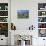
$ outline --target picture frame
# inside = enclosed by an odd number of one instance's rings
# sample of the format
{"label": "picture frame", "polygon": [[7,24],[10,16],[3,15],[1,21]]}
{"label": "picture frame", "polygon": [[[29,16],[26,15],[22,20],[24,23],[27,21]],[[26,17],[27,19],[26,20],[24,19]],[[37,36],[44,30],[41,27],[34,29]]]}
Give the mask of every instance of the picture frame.
{"label": "picture frame", "polygon": [[22,19],[27,18],[25,19],[29,18],[29,10],[17,10],[17,18]]}

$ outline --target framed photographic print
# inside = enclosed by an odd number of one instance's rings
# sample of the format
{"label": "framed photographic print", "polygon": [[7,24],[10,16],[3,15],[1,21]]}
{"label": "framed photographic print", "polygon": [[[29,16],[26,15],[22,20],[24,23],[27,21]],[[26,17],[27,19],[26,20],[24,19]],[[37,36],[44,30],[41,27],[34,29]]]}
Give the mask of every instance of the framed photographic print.
{"label": "framed photographic print", "polygon": [[17,10],[17,17],[20,18],[29,18],[29,10]]}

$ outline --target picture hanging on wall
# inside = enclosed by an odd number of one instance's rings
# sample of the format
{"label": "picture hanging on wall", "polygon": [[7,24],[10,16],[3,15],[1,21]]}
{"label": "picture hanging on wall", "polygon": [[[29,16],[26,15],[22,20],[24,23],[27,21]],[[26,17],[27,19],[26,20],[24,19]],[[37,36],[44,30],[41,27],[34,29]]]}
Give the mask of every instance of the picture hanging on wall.
{"label": "picture hanging on wall", "polygon": [[17,17],[20,18],[29,18],[29,10],[17,10]]}

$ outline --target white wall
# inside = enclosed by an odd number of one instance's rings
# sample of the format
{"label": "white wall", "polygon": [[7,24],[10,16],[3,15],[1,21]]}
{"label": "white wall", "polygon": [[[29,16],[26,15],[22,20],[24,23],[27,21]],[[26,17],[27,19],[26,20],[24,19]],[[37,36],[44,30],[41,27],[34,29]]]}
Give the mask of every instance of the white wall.
{"label": "white wall", "polygon": [[[21,34],[22,32],[26,34],[27,32],[23,32],[28,29],[29,26],[33,24],[35,26],[35,30],[34,30],[36,33],[33,33],[33,35],[37,36],[37,33],[38,31],[37,31],[37,8],[38,8],[38,4],[37,4],[37,1],[34,0],[34,1],[33,0],[29,0],[24,2],[24,1],[22,1],[20,0],[19,2],[18,0],[11,0],[11,22],[13,22],[16,26],[17,29],[16,32],[18,33],[19,32],[20,33],[20,30],[21,30]],[[19,19],[17,18],[17,10],[23,10],[23,9],[26,9],[29,10],[29,19]],[[34,42],[33,42],[33,44],[37,44],[37,42],[35,43],[35,38],[33,39]],[[30,34],[30,33],[29,33]],[[37,41],[37,40],[36,41]]]}
{"label": "white wall", "polygon": [[[43,40],[41,40],[42,38],[38,38],[38,29],[37,28],[38,27],[38,18],[37,17],[38,17],[38,3],[46,3],[46,0],[11,0],[11,22],[14,23],[16,25],[16,29],[17,29],[16,32],[17,32],[18,29],[18,32],[20,32],[19,30],[21,30],[22,33],[22,29],[23,31],[27,30],[29,26],[33,24],[35,26],[35,30],[34,31],[35,33],[33,33],[34,38],[33,38],[33,46],[41,46],[40,44],[43,44]],[[23,10],[23,9],[26,9],[29,10],[29,19],[19,19],[17,18],[17,10]],[[26,33],[26,32],[25,33]],[[38,44],[39,43],[39,44]]]}
{"label": "white wall", "polygon": [[[11,15],[12,15],[11,19],[12,21],[10,22],[14,22],[15,26],[16,24],[16,29],[19,30],[28,30],[29,26],[33,25],[31,24],[35,25],[36,28],[36,24],[32,24],[34,23],[37,23],[37,18],[36,14],[37,15],[36,11],[37,13],[37,9],[36,5],[37,7],[37,2],[34,1],[34,2],[31,0],[32,1],[27,1],[23,2],[25,1],[12,0],[11,3]],[[25,9],[29,10],[29,19],[18,19],[17,16],[17,10],[24,10]],[[35,17],[36,19],[34,19]],[[33,4],[34,4],[34,5],[33,6]]]}
{"label": "white wall", "polygon": [[[35,27],[36,30],[38,26],[37,22],[38,24],[38,17],[37,19],[38,11],[38,3],[42,2],[41,3],[43,2],[44,4],[46,1],[46,0],[38,0],[40,1],[36,0],[28,0],[22,1],[24,0],[20,1],[22,0],[11,0],[11,22],[12,22],[16,25],[16,29],[19,30],[27,30],[29,27],[30,26],[33,24]],[[24,10],[25,9],[29,10],[29,19],[18,19],[17,16],[17,10]]]}

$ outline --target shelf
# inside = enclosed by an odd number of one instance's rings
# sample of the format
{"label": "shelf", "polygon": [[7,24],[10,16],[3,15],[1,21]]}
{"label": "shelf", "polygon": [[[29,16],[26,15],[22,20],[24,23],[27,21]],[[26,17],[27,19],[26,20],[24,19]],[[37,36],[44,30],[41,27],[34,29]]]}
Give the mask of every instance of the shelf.
{"label": "shelf", "polygon": [[7,10],[0,10],[1,11],[9,11]]}
{"label": "shelf", "polygon": [[7,16],[0,16],[1,17],[9,17]]}
{"label": "shelf", "polygon": [[46,28],[37,28],[40,29],[46,29]]}
{"label": "shelf", "polygon": [[0,35],[5,35],[5,37],[8,37],[8,22],[9,24],[8,19],[8,3],[0,3],[0,28],[1,32],[0,30]]}
{"label": "shelf", "polygon": [[46,23],[46,22],[37,22],[40,23]]}
{"label": "shelf", "polygon": [[37,10],[40,11],[46,11],[46,10]]}
{"label": "shelf", "polygon": [[46,37],[46,3],[39,3],[38,6],[38,36],[41,37]]}
{"label": "shelf", "polygon": [[0,22],[1,23],[9,23],[7,22]]}
{"label": "shelf", "polygon": [[37,16],[40,17],[46,17],[46,15],[42,16]]}

